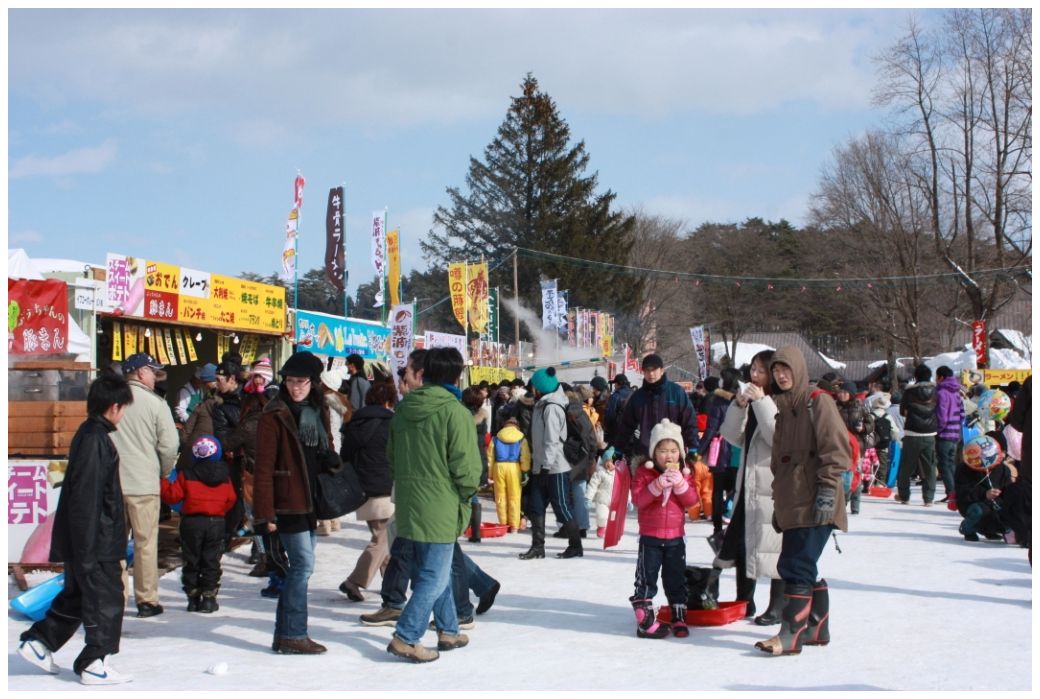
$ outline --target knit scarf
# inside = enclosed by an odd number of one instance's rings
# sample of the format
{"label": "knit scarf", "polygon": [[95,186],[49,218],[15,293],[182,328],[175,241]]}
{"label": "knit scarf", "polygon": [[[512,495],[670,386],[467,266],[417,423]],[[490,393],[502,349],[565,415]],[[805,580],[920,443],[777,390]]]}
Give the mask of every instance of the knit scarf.
{"label": "knit scarf", "polygon": [[319,411],[308,402],[291,404],[292,411],[297,414],[299,419],[298,430],[300,441],[306,447],[315,447],[328,448],[328,438],[321,421]]}

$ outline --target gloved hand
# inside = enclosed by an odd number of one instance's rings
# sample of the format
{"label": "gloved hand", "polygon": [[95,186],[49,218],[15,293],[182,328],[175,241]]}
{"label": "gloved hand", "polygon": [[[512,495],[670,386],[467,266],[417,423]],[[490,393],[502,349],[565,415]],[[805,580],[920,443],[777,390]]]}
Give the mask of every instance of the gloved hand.
{"label": "gloved hand", "polygon": [[689,484],[681,471],[676,470],[669,473],[675,474],[672,477],[672,484],[673,492],[678,495],[686,492],[689,488]]}
{"label": "gloved hand", "polygon": [[671,477],[670,475],[671,471],[667,471],[657,476],[656,481],[657,487],[663,490],[668,487],[672,485]]}
{"label": "gloved hand", "polygon": [[666,489],[670,489],[670,483],[666,472],[660,474],[648,484],[647,488],[655,497],[661,495]]}
{"label": "gloved hand", "polygon": [[829,524],[833,521],[836,507],[836,492],[834,488],[829,486],[818,487],[813,509],[814,515],[814,521],[817,527]]}
{"label": "gloved hand", "polygon": [[667,471],[661,476],[666,477],[670,485],[674,486],[683,481],[684,479],[682,473],[677,469],[671,469]]}

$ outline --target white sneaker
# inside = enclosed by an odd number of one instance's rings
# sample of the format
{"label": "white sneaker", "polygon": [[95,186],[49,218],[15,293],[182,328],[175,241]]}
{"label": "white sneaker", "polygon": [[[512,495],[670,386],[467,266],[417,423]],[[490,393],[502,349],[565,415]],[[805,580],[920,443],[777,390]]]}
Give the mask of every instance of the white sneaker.
{"label": "white sneaker", "polygon": [[83,670],[80,676],[80,683],[86,685],[104,685],[124,683],[132,681],[132,677],[118,672],[108,664],[107,659],[95,660]]}
{"label": "white sneaker", "polygon": [[51,674],[59,674],[59,669],[53,659],[51,651],[46,648],[40,641],[31,639],[19,642],[18,654],[34,665]]}

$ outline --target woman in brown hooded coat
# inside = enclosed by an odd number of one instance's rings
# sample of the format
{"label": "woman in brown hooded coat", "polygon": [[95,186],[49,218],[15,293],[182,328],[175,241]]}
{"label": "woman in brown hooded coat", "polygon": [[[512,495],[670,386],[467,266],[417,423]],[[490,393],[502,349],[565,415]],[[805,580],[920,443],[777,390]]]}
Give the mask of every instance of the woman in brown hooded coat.
{"label": "woman in brown hooded coat", "polygon": [[769,366],[779,393],[773,397],[778,410],[772,448],[774,528],[782,533],[783,541],[777,569],[785,584],[785,603],[779,635],[756,644],[756,648],[773,655],[799,654],[802,645],[825,645],[829,642],[828,593],[826,581],[817,578],[817,562],[833,529],[847,530],[842,474],[850,467],[851,455],[846,428],[832,397],[825,392],[811,390],[804,356],[796,347],[779,348]]}

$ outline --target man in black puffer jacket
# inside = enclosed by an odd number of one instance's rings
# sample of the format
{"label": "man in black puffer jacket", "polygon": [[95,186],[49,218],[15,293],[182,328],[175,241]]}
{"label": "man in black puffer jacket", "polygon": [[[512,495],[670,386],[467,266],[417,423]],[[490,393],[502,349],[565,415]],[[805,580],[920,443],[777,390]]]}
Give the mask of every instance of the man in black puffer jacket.
{"label": "man in black puffer jacket", "polygon": [[130,681],[131,677],[117,672],[108,665],[107,656],[118,653],[124,605],[121,562],[126,559],[127,533],[119,471],[119,455],[110,437],[133,398],[128,384],[120,377],[103,374],[91,384],[87,400],[88,418],[79,428],[73,439],[54,521],[49,561],[65,564],[64,588],[54,600],[45,618],[20,635],[19,654],[31,663],[52,674],[58,674],[59,670],[52,657],[75,633],[82,622],[85,632],[85,647],[72,665],[82,684],[112,684]]}
{"label": "man in black puffer jacket", "polygon": [[[245,513],[242,485],[242,453],[232,453],[227,446],[240,421],[242,396],[242,388],[238,380],[242,368],[234,362],[224,361],[217,367],[217,393],[222,400],[213,409],[213,433],[221,443],[225,460],[229,462],[230,479],[236,495],[235,505],[225,514],[225,525],[228,544],[242,524]],[[228,545],[225,550],[231,550]]]}
{"label": "man in black puffer jacket", "polygon": [[900,406],[900,414],[905,420],[901,455],[897,481],[897,501],[907,504],[910,497],[910,481],[915,471],[919,471],[922,478],[922,492],[924,507],[930,507],[934,498],[936,478],[936,439],[938,424],[936,413],[937,399],[937,387],[931,380],[932,374],[930,367],[923,364],[914,368],[915,383],[904,392]]}

